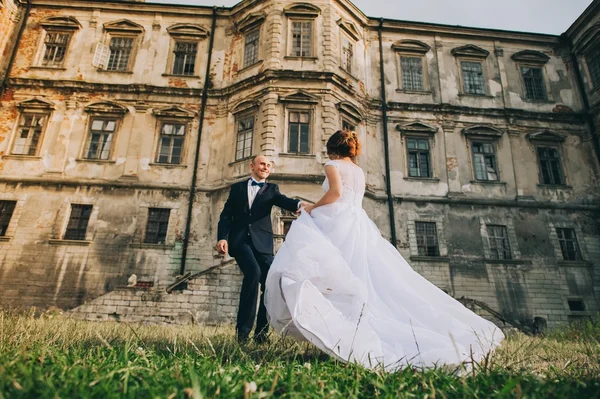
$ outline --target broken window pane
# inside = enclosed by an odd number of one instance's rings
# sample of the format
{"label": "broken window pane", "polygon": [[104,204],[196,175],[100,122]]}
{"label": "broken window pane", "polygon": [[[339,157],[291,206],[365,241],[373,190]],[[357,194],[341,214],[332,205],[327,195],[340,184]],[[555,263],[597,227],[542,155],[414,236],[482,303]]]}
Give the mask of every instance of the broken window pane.
{"label": "broken window pane", "polygon": [[41,65],[51,67],[58,67],[62,66],[71,34],[69,33],[47,32],[44,42],[44,52]]}
{"label": "broken window pane", "polygon": [[184,141],[185,131],[188,124],[171,122],[163,122],[161,130],[161,136],[159,140],[159,147],[156,162],[166,164],[180,164],[181,162]]}
{"label": "broken window pane", "polygon": [[39,141],[45,124],[47,119],[47,115],[31,114],[22,114],[19,121],[18,134],[13,145],[12,154],[19,155],[29,155],[33,156],[37,153]]}
{"label": "broken window pane", "polygon": [[483,181],[495,181],[499,180],[495,148],[495,144],[482,142],[473,142],[472,145],[473,167],[476,180]]}
{"label": "broken window pane", "polygon": [[84,155],[85,159],[104,160],[109,160],[111,155],[112,147],[113,133],[116,127],[116,120],[112,119],[94,118],[90,125],[90,132]]}
{"label": "broken window pane", "polygon": [[127,37],[112,37],[109,45],[110,53],[108,64],[106,69],[110,71],[129,71],[129,62],[133,47],[133,38]]}

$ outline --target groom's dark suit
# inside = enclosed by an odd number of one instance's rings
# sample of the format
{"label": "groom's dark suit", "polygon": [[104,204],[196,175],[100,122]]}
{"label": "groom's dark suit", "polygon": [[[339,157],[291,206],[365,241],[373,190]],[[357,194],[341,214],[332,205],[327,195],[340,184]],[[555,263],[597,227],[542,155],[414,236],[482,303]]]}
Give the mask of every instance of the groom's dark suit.
{"label": "groom's dark suit", "polygon": [[269,268],[273,260],[273,233],[271,221],[271,210],[274,205],[290,211],[297,211],[300,201],[291,199],[280,193],[277,184],[266,183],[259,189],[250,209],[248,193],[249,181],[245,180],[232,185],[229,196],[222,211],[218,225],[218,240],[228,240],[229,254],[234,257],[244,276],[241,290],[236,329],[240,340],[245,340],[249,335],[254,323],[256,312],[259,283],[262,287],[255,334],[256,340],[264,340],[268,326],[266,310],[264,303],[264,285]]}

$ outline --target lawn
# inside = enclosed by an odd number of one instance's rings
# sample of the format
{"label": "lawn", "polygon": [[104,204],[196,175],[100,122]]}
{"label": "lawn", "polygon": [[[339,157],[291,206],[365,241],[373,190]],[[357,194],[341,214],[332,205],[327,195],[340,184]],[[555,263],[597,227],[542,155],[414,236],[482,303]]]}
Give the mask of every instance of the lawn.
{"label": "lawn", "polygon": [[238,398],[292,397],[297,398],[324,397],[347,398],[397,397],[416,398],[589,398],[600,397],[600,323],[590,323],[566,330],[554,332],[544,337],[530,337],[514,332],[487,361],[475,366],[472,371],[441,369],[423,371],[408,369],[395,373],[366,370],[355,365],[344,365],[322,354],[307,344],[299,344],[287,339],[275,339],[271,344],[239,346],[230,327],[182,326],[150,326],[76,321],[61,315],[16,314],[0,311],[0,398],[210,398],[215,397]]}

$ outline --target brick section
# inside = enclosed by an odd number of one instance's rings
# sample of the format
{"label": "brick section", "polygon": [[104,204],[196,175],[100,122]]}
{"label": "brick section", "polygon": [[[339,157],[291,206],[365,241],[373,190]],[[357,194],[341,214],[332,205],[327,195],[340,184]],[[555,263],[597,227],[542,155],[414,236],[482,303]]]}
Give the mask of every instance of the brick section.
{"label": "brick section", "polygon": [[242,276],[236,264],[225,266],[199,278],[189,281],[186,289],[182,291],[174,291],[170,294],[165,291],[164,286],[150,290],[130,288],[119,288],[107,294],[86,303],[72,310],[71,314],[76,318],[95,321],[114,321],[156,324],[188,324],[192,323],[213,324],[232,323],[236,318]]}

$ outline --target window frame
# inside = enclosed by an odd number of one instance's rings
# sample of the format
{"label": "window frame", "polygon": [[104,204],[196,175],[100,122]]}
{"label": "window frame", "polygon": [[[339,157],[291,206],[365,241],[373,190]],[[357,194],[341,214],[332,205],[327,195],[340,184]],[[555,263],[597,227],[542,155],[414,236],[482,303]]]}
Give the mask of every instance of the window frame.
{"label": "window frame", "polygon": [[[164,166],[176,166],[184,164],[186,152],[186,146],[190,132],[189,134],[190,125],[189,121],[185,120],[170,118],[157,118],[157,125],[158,127],[156,149],[154,152],[154,164]],[[163,127],[167,124],[183,126],[185,128],[182,140],[181,151],[179,157],[179,162],[176,163],[172,162],[173,139],[179,136],[174,134],[167,135],[163,135]],[[162,145],[162,140],[163,136],[170,136],[171,140],[169,156],[171,160],[168,162],[162,162],[160,161]]]}
{"label": "window frame", "polygon": [[[564,170],[562,151],[562,146],[556,144],[540,143],[536,143],[535,147],[535,154],[538,168],[538,172],[539,184],[545,186],[567,186],[566,178]],[[542,163],[542,159],[540,156],[540,149],[553,149],[557,151],[558,157],[558,164],[559,168],[558,172],[560,181],[558,182],[548,182],[544,181],[544,175]],[[550,172],[552,171],[550,168]]]}
{"label": "window frame", "polygon": [[[195,41],[185,40],[180,40],[174,39],[171,57],[172,57],[170,74],[176,76],[182,76],[187,77],[194,76],[198,76],[197,70],[198,66],[198,56],[199,42]],[[175,70],[177,58],[177,51],[178,45],[195,45],[195,50],[193,53],[193,70],[189,73],[185,73],[185,61],[183,62],[182,67],[183,69],[181,73],[179,73]],[[187,58],[183,59],[186,60]]]}
{"label": "window frame", "polygon": [[[146,224],[144,229],[144,233],[143,244],[160,245],[166,245],[169,232],[169,228],[171,223],[171,219],[173,212],[172,208],[158,207],[148,207],[147,210]],[[159,220],[151,220],[150,216],[151,216],[152,211],[159,211],[159,213],[165,211],[169,212],[163,212],[167,214],[166,222],[159,218]],[[158,225],[156,233],[156,240],[150,241],[149,233],[149,228],[152,223],[157,223]],[[164,228],[161,234],[161,226],[165,227]],[[163,238],[161,242],[161,236],[164,232]],[[165,216],[161,214],[160,216]]]}
{"label": "window frame", "polygon": [[[45,99],[36,97],[22,102],[16,106],[19,112],[18,117],[14,125],[13,130],[9,144],[9,154],[4,155],[4,157],[11,157],[38,158],[45,138],[46,132],[51,121],[51,117],[54,109],[54,105]],[[20,124],[21,118],[26,115],[38,116],[36,117],[41,118],[45,117],[46,121],[41,130],[37,143],[36,150],[34,155],[24,154],[18,154],[14,153],[14,147],[20,133]]]}
{"label": "window frame", "polygon": [[[506,225],[494,224],[486,224],[487,236],[488,243],[489,247],[490,260],[513,260],[512,251],[510,243],[510,239],[508,233],[508,228]],[[502,239],[502,248],[497,247],[498,239]],[[495,233],[499,231],[503,232],[501,236],[497,236]],[[498,253],[493,253],[495,249]],[[504,255],[500,256],[501,251]]]}
{"label": "window frame", "polygon": [[[584,234],[579,224],[569,221],[554,220],[548,223],[550,241],[553,245],[555,258],[559,264],[570,265],[588,265],[590,262],[590,257],[588,252]],[[580,258],[577,260],[570,260],[564,259],[564,256],[558,232],[558,229],[569,229],[573,231],[576,239]]]}
{"label": "window frame", "polygon": [[[429,257],[440,257],[440,248],[439,237],[437,229],[437,221],[427,221],[415,220],[414,222],[418,256]],[[419,226],[423,227],[427,230],[426,226],[433,227],[433,235],[429,235],[427,231],[423,232],[426,233],[420,237],[420,232]],[[429,238],[434,236],[435,246],[435,250],[431,253],[428,249],[432,247],[429,245]],[[420,238],[422,242],[424,237],[425,239],[426,246],[424,248],[423,245],[419,245]],[[422,247],[424,253],[421,252]]]}
{"label": "window frame", "polygon": [[[394,43],[391,47],[395,54],[395,58],[397,74],[397,91],[409,93],[430,93],[428,65],[426,54],[431,50],[430,46],[422,42],[414,40],[405,40]],[[420,59],[421,65],[421,89],[408,88],[404,87],[404,70],[402,66],[402,57]]]}
{"label": "window frame", "polygon": [[[131,21],[125,19],[106,23],[104,25],[104,39],[100,41],[108,50],[106,64],[98,67],[98,71],[102,72],[117,73],[132,73],[135,68],[136,60],[140,45],[140,43],[143,39],[145,32],[142,26]],[[126,68],[122,70],[120,69],[109,69],[109,64],[112,54],[110,50],[112,39],[131,39],[132,42]]]}
{"label": "window frame", "polygon": [[[10,231],[11,224],[15,216],[15,211],[17,210],[18,202],[17,200],[0,199],[0,237],[10,237],[9,233]],[[5,213],[5,205],[8,205],[9,208],[11,208],[10,211]]]}
{"label": "window frame", "polygon": [[[70,46],[77,31],[81,29],[81,25],[77,19],[73,17],[67,17],[58,16],[54,17],[49,17],[41,21],[42,30],[43,30],[40,40],[37,53],[34,59],[33,67],[35,68],[52,69],[63,70],[69,53]],[[64,47],[64,53],[61,62],[50,65],[44,65],[44,61],[47,50],[47,44],[46,42],[49,34],[61,34],[68,35],[68,39]]]}
{"label": "window frame", "polygon": [[318,107],[317,106],[320,102],[320,98],[302,90],[300,90],[295,93],[279,98],[279,101],[284,104],[283,122],[283,126],[285,126],[285,131],[283,143],[283,148],[287,151],[290,147],[290,114],[296,112],[309,112],[309,126],[308,149],[308,153],[286,152],[279,153],[280,155],[301,156],[307,156],[314,157],[315,145],[315,133]]}
{"label": "window frame", "polygon": [[[571,227],[556,227],[556,233],[559,245],[562,253],[563,261],[574,262],[578,262],[583,261],[583,257],[581,251],[578,237],[575,228]],[[563,241],[565,241],[565,246],[568,240],[574,243],[574,251],[575,256],[574,260],[565,255],[569,252],[563,245]],[[569,240],[565,237],[561,237],[562,234],[558,234],[566,231],[571,232],[573,236]]]}
{"label": "window frame", "polygon": [[[88,231],[90,227],[90,223],[91,219],[94,209],[94,205],[90,204],[72,203],[70,205],[69,214],[68,219],[67,217],[65,228],[62,236],[62,240],[69,241],[86,241],[88,237]],[[73,216],[74,206],[82,208],[82,213],[85,209],[89,209],[89,213],[85,221],[85,227],[80,226],[81,218],[79,216],[79,223],[77,223],[77,228],[73,229],[74,236],[69,236],[69,226],[73,220]]]}
{"label": "window frame", "polygon": [[[247,30],[244,33],[243,62],[243,69],[248,68],[260,62],[261,62],[260,49],[261,27],[260,25]],[[254,55],[252,59],[248,59],[248,54],[249,42],[248,38],[255,33],[256,35],[256,39],[250,42],[254,45]]]}
{"label": "window frame", "polygon": [[[14,137],[10,147],[10,156],[29,157],[34,158],[39,156],[44,136],[50,120],[50,112],[41,112],[30,110],[25,110],[19,113],[16,124]],[[31,155],[28,150],[27,153],[22,152],[18,153],[15,152],[15,148],[21,135],[20,133],[26,125],[21,125],[21,121],[28,117],[37,118],[38,121],[45,118],[45,122],[40,128],[38,137],[36,143],[35,150]],[[29,132],[25,142],[30,144],[23,145],[23,149],[30,147],[32,138],[30,137],[33,126],[28,127]]]}
{"label": "window frame", "polygon": [[[115,162],[114,157],[116,145],[125,116],[128,111],[125,107],[113,102],[106,101],[89,104],[84,109],[88,114],[87,121],[85,127],[84,139],[81,146],[79,160],[90,162]],[[115,120],[115,127],[113,131],[113,136],[111,140],[111,147],[107,159],[95,158],[88,158],[87,155],[91,144],[93,123],[96,120]]]}
{"label": "window frame", "polygon": [[[405,180],[424,180],[429,181],[438,180],[436,176],[436,170],[434,162],[435,139],[435,135],[438,129],[436,127],[428,125],[419,121],[415,121],[402,125],[397,125],[396,130],[400,132],[405,150],[406,160],[404,161],[405,171]],[[408,144],[409,139],[428,140],[429,156],[429,167],[430,175],[429,177],[411,176],[410,171],[410,160]]]}
{"label": "window frame", "polygon": [[[596,44],[587,49],[584,54],[585,66],[587,70],[587,74],[589,78],[590,86],[591,90],[594,90],[600,87],[600,44]],[[590,59],[594,59],[596,67],[592,69]],[[597,70],[597,75],[594,74],[593,70]],[[596,57],[592,57],[595,52]]]}
{"label": "window frame", "polygon": [[[511,216],[500,217],[492,216],[487,217],[480,217],[480,234],[482,239],[484,252],[484,258],[487,263],[523,263],[527,261],[521,261],[521,254],[513,219]],[[506,236],[510,258],[502,259],[496,259],[492,254],[492,249],[490,237],[489,226],[499,226],[505,228]]]}
{"label": "window frame", "polygon": [[[512,55],[511,57],[515,64],[520,81],[522,95],[521,96],[522,100],[528,102],[552,102],[553,100],[549,88],[549,84],[547,75],[546,66],[550,58],[550,57],[543,53],[533,50],[522,50]],[[523,68],[532,68],[539,69],[541,73],[541,82],[544,92],[544,99],[529,98],[527,90],[527,86],[525,82],[525,78],[523,74]]]}
{"label": "window frame", "polygon": [[[460,95],[469,96],[489,96],[490,91],[488,81],[487,63],[490,52],[477,46],[470,44],[468,44],[452,49],[451,53],[454,57],[456,62],[456,66],[458,70],[458,82],[460,86],[458,89]],[[466,81],[463,67],[463,63],[475,63],[480,65],[481,69],[482,91],[481,93],[473,92],[468,92],[466,88]]]}
{"label": "window frame", "polygon": [[[405,136],[406,158],[406,165],[407,175],[409,178],[422,179],[433,179],[432,160],[432,152],[431,137],[422,135],[412,135],[410,134]],[[418,149],[418,142],[416,150],[409,148],[409,140],[425,141],[427,143],[427,147],[426,151],[427,157],[427,167],[428,175],[424,177],[421,173],[422,171],[421,164],[421,156],[423,152],[419,147]],[[411,153],[415,153],[416,151],[418,165],[419,175],[416,176],[411,174]]]}
{"label": "window frame", "polygon": [[[523,63],[519,63],[518,65],[520,77],[523,93],[523,100],[530,102],[545,102],[549,101],[549,93],[546,81],[546,75],[544,66],[542,65]],[[527,90],[527,86],[525,78],[523,71],[524,68],[533,69],[539,70],[541,75],[540,78],[543,89],[543,98],[530,98]]]}
{"label": "window frame", "polygon": [[[341,30],[340,37],[340,68],[352,76],[355,72],[355,54],[356,40],[348,34]],[[344,41],[346,41],[348,45],[347,50],[344,46]],[[350,54],[350,58],[348,60],[347,54],[344,52],[346,51]],[[350,63],[347,65],[348,61]]]}
{"label": "window frame", "polygon": [[[461,93],[465,95],[474,96],[484,96],[488,95],[487,89],[485,67],[484,63],[481,59],[471,58],[461,58],[457,61],[459,62],[461,82]],[[482,86],[481,88],[482,92],[469,92],[466,87],[467,81],[465,77],[464,63],[478,64],[481,69],[481,82]]]}
{"label": "window frame", "polygon": [[[414,213],[410,212],[407,216],[407,223],[410,254],[410,259],[416,261],[423,260],[435,262],[449,262],[447,242],[445,235],[444,220],[444,216],[439,214],[419,213]],[[435,223],[435,227],[437,235],[437,242],[439,255],[435,256],[427,256],[419,255],[416,226],[416,222]]]}
{"label": "window frame", "polygon": [[[497,140],[477,138],[474,137],[470,139],[469,143],[471,155],[471,159],[473,176],[473,180],[477,182],[501,182],[498,158],[498,151]],[[494,164],[494,171],[496,175],[496,179],[492,179],[486,178],[485,179],[477,177],[476,160],[476,154],[483,154],[484,164],[486,171],[486,177],[489,177],[489,171],[487,171],[488,166],[486,161],[488,157],[493,156]],[[474,149],[475,145],[479,145],[483,146],[487,145],[491,145],[493,149],[492,155],[485,155],[490,153],[480,152],[476,153]]]}
{"label": "window frame", "polygon": [[[166,28],[170,38],[169,49],[164,76],[175,76],[183,78],[199,78],[199,71],[201,60],[201,54],[203,50],[202,46],[203,40],[208,37],[208,33],[201,25],[182,23],[177,23]],[[194,71],[190,74],[181,74],[175,73],[175,54],[178,43],[196,43],[196,52],[194,60]]]}
{"label": "window frame", "polygon": [[[257,113],[256,109],[252,109],[248,110],[242,111],[235,115],[235,143],[236,141],[235,151],[234,162],[240,161],[246,159],[251,158],[253,154],[254,146],[255,135],[257,123]],[[249,150],[247,156],[245,150],[246,150],[245,143],[242,153],[241,157],[238,156],[239,148],[240,124],[243,119],[252,119],[252,127],[250,139],[250,145]]]}
{"label": "window frame", "polygon": [[[287,139],[286,146],[286,154],[303,155],[308,155],[312,154],[313,121],[313,116],[314,112],[309,109],[292,107],[285,110],[287,118],[286,125],[286,135]],[[308,122],[305,123],[308,125],[307,150],[308,151],[304,152],[300,151],[301,147],[301,137],[302,133],[300,129],[298,132],[298,151],[291,151],[291,129],[292,125],[291,118],[292,114],[298,114],[299,116],[302,114],[308,114]],[[297,124],[303,124],[300,120]]]}
{"label": "window frame", "polygon": [[[316,35],[315,18],[290,17],[288,20],[289,25],[288,34],[288,53],[287,57],[297,59],[315,59],[319,58],[314,54],[317,54]],[[302,51],[304,47],[302,46],[303,42],[301,41],[300,54],[294,53],[294,24],[297,23],[302,24],[306,23],[310,23],[310,27],[309,31],[310,35],[310,42],[308,48],[311,54],[307,55],[302,55]],[[302,27],[301,29],[301,36],[302,34]]]}

